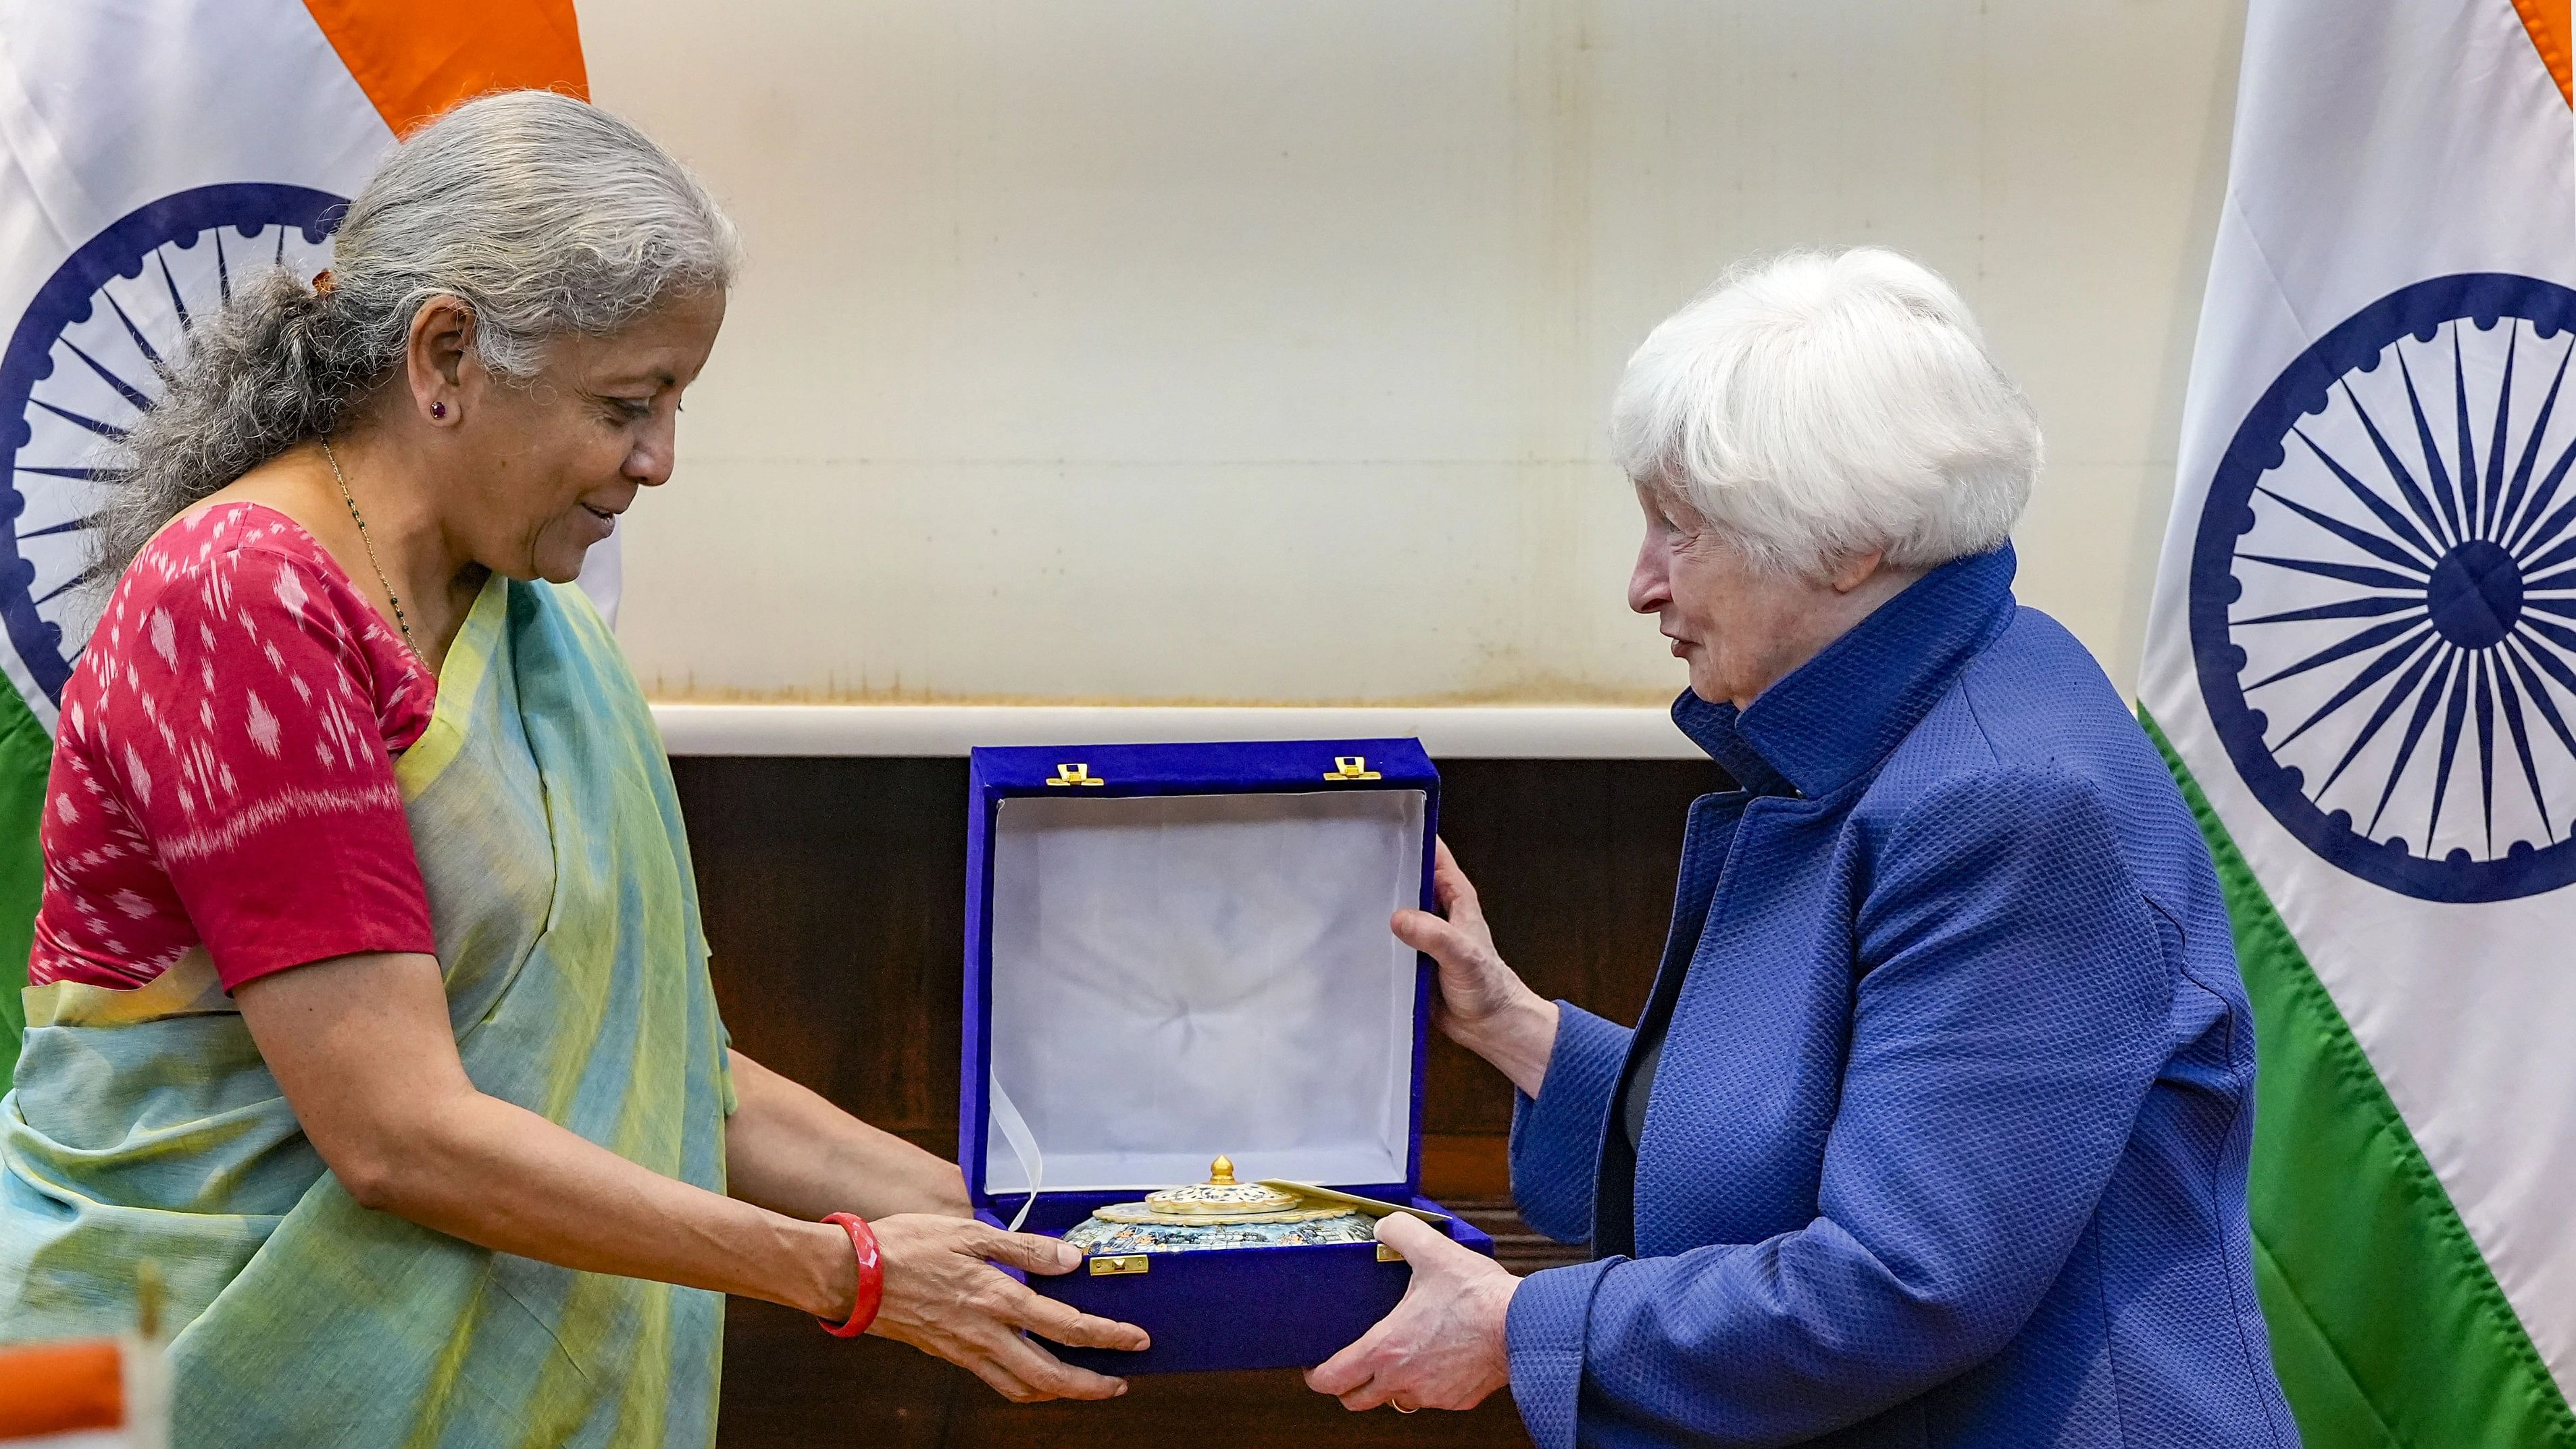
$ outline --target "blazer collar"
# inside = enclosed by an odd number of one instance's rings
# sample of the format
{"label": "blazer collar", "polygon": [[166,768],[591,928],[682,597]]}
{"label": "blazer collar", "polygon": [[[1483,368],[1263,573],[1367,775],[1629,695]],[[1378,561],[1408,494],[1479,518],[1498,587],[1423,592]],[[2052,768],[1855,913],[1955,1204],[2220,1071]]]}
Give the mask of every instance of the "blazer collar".
{"label": "blazer collar", "polygon": [[1828,795],[1872,768],[1912,730],[1972,658],[2010,620],[2015,555],[2009,542],[1989,552],[1960,559],[1934,569],[1765,691],[1741,712],[1731,703],[1710,703],[1685,690],[1671,708],[1675,723],[1752,794]]}

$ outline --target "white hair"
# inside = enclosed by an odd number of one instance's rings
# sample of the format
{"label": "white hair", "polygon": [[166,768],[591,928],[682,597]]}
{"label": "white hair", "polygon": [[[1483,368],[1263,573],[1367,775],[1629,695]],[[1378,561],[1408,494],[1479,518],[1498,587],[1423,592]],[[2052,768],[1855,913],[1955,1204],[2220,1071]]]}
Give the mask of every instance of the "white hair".
{"label": "white hair", "polygon": [[2000,546],[2027,503],[2042,455],[2034,410],[1990,354],[1963,299],[1936,273],[1887,249],[1864,247],[1836,253],[1796,251],[1740,266],[1656,328],[1631,357],[1613,403],[1613,439],[1619,462],[1638,485],[1677,500],[1765,567],[1812,574],[1874,550],[1897,567],[1924,569]]}
{"label": "white hair", "polygon": [[130,433],[133,462],[101,516],[97,578],[108,587],[157,529],[192,503],[307,438],[329,434],[401,368],[415,314],[434,297],[452,296],[472,310],[475,356],[495,378],[521,384],[540,374],[553,338],[616,333],[674,294],[724,290],[738,262],[737,233],[714,199],[686,168],[630,124],[567,95],[531,90],[493,94],[453,108],[391,150],[347,209],[335,235],[331,286],[317,291],[283,269],[269,268],[236,280],[227,305],[190,328],[183,359],[163,371],[164,394]]}

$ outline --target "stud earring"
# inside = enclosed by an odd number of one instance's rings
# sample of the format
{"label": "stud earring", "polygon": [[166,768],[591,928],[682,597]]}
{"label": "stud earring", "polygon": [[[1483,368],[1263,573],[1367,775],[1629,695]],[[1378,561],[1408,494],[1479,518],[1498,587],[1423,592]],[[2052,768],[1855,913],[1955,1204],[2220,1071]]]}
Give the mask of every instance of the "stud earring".
{"label": "stud earring", "polygon": [[434,419],[443,419],[447,411],[446,405],[442,402],[432,402],[431,414]]}

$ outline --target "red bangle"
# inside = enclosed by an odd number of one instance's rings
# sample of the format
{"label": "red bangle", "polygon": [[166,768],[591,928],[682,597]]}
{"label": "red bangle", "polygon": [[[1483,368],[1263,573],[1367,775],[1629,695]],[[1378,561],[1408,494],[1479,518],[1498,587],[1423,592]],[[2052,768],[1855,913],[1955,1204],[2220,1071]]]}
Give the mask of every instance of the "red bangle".
{"label": "red bangle", "polygon": [[873,1232],[863,1220],[852,1214],[840,1212],[828,1215],[822,1221],[843,1227],[850,1238],[856,1260],[856,1294],[852,1312],[845,1321],[837,1324],[820,1318],[817,1323],[834,1336],[848,1338],[862,1335],[876,1319],[882,1301],[883,1279],[878,1242]]}

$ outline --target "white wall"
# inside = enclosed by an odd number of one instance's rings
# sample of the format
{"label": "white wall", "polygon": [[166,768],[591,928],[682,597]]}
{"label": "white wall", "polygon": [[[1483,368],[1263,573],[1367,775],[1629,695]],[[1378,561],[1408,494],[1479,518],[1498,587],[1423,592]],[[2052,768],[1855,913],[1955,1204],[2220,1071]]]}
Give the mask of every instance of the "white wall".
{"label": "white wall", "polygon": [[2065,619],[2129,687],[2165,508],[2187,355],[2222,182],[2241,6],[2234,0],[1647,0],[1510,4],[1468,0],[907,0],[587,0],[581,12],[595,93],[699,166],[736,214],[753,254],[713,364],[686,404],[678,479],[630,515],[625,642],[658,697],[1280,703],[1660,702],[1680,686],[1679,666],[1622,602],[1635,505],[1606,456],[1605,401],[1626,354],[1651,325],[1738,256],[1797,243],[1889,243],[1930,261],[1962,286],[2042,413],[2050,466],[2020,536],[2024,597]]}

